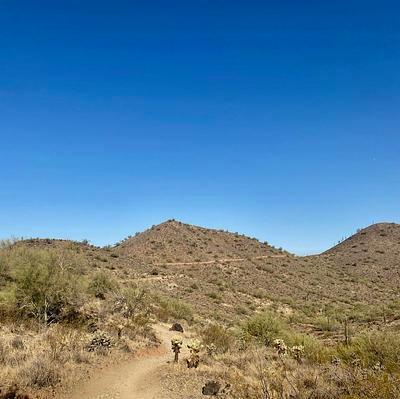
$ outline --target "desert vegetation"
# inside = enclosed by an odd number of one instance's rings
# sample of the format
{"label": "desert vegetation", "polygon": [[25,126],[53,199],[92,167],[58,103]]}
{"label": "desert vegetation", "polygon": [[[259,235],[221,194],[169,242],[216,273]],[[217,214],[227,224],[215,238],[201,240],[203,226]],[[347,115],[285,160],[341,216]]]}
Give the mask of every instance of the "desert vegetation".
{"label": "desert vegetation", "polygon": [[192,315],[188,306],[175,299],[170,299],[165,296],[159,297],[132,282],[123,284],[106,271],[94,271],[85,257],[75,251],[46,248],[28,247],[24,245],[3,244],[0,257],[0,388],[4,392],[14,386],[23,392],[50,391],[61,382],[67,383],[77,377],[82,370],[89,365],[98,363],[114,352],[133,353],[143,347],[156,345],[157,341],[151,328],[152,318],[159,316],[164,320],[180,316],[184,319],[190,319]]}
{"label": "desert vegetation", "polygon": [[361,333],[348,342],[344,339],[327,344],[312,336],[295,331],[289,320],[274,312],[263,312],[255,315],[239,324],[229,328],[216,324],[211,324],[201,328],[202,347],[198,370],[195,379],[192,371],[186,370],[183,364],[178,370],[170,371],[169,378],[165,381],[189,381],[186,385],[187,393],[194,391],[201,381],[217,381],[218,387],[230,386],[226,397],[237,398],[298,398],[344,398],[348,399],[369,398],[398,398],[400,394],[399,386],[400,380],[400,336],[398,331],[373,331]]}
{"label": "desert vegetation", "polygon": [[397,225],[378,225],[362,230],[322,255],[298,257],[236,233],[199,228],[174,221],[170,221],[128,239],[115,247],[97,248],[87,242],[41,239],[3,241],[0,247],[0,388],[4,392],[15,389],[22,394],[42,394],[46,397],[57,396],[58,388],[80,378],[85,372],[111,360],[132,357],[141,349],[159,346],[153,326],[165,322],[180,322],[189,332],[190,339],[180,333],[168,341],[171,364],[162,367],[166,389],[177,397],[202,397],[202,389],[230,398],[290,399],[325,398],[350,399],[400,397],[400,302],[398,298],[400,231]]}

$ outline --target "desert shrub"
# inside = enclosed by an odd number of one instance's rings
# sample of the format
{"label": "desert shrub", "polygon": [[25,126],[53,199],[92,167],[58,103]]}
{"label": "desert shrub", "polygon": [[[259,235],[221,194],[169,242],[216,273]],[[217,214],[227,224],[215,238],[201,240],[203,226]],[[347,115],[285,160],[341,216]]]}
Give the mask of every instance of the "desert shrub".
{"label": "desert shrub", "polygon": [[324,331],[333,331],[338,330],[340,326],[338,322],[334,318],[322,316],[320,316],[315,319],[314,324],[319,330]]}
{"label": "desert shrub", "polygon": [[25,365],[19,372],[18,381],[24,385],[31,387],[43,388],[53,386],[57,384],[60,380],[61,374],[60,366],[56,363],[52,361],[49,357],[45,356],[38,356]]}
{"label": "desert shrub", "polygon": [[120,339],[124,336],[134,339],[138,334],[145,338],[152,340],[154,337],[151,331],[150,322],[151,316],[150,297],[146,290],[133,284],[118,290],[114,295],[112,303],[112,307],[109,311],[110,316],[108,323],[112,330],[117,333],[118,339]]}
{"label": "desert shrub", "polygon": [[266,312],[257,314],[246,321],[241,325],[240,333],[243,340],[249,340],[253,339],[259,342],[268,346],[272,344],[273,340],[282,336],[283,330],[288,327],[285,324],[278,316],[271,312]]}
{"label": "desert shrub", "polygon": [[3,249],[9,248],[11,247],[21,239],[14,237],[13,238],[3,239],[0,240],[0,250]]}
{"label": "desert shrub", "polygon": [[162,321],[167,321],[172,318],[175,320],[185,320],[189,322],[193,321],[193,311],[191,307],[187,304],[180,300],[173,298],[162,296],[155,296],[154,300],[156,304],[154,311],[157,317]]}
{"label": "desert shrub", "polygon": [[12,247],[16,240],[0,240],[0,287],[5,285],[5,283],[9,282],[11,278],[10,273],[10,267],[12,263],[12,253],[13,255]]}
{"label": "desert shrub", "polygon": [[234,343],[234,338],[228,329],[218,324],[210,324],[202,330],[201,335],[203,343],[207,346],[214,345],[217,353],[224,353],[228,351],[232,347]]}
{"label": "desert shrub", "polygon": [[377,332],[365,333],[353,339],[352,343],[349,345],[339,345],[338,350],[339,354],[347,363],[352,364],[359,362],[361,367],[383,369],[390,371],[399,371],[400,367],[400,333],[386,331],[384,332]]}
{"label": "desert shrub", "polygon": [[313,362],[318,363],[323,363],[330,362],[335,354],[334,348],[325,345],[320,341],[316,338],[310,335],[305,334],[296,332],[290,329],[284,329],[280,335],[284,341],[290,348],[297,347],[304,347],[304,356]]}
{"label": "desert shrub", "polygon": [[59,319],[63,311],[76,304],[80,297],[80,288],[78,278],[76,260],[68,257],[62,257],[53,251],[49,250],[32,250],[22,249],[13,254],[12,259],[12,267],[14,282],[14,299],[17,306],[23,314],[34,317],[41,321],[48,322],[55,321]]}
{"label": "desert shrub", "polygon": [[111,292],[117,288],[117,283],[110,278],[106,273],[102,272],[97,272],[93,277],[90,282],[88,287],[89,293],[100,299],[105,299],[106,295]]}
{"label": "desert shrub", "polygon": [[121,313],[124,317],[128,318],[132,318],[136,317],[139,313],[149,313],[149,299],[146,291],[140,287],[134,285],[130,285],[130,286],[123,288],[116,292],[114,300],[114,311]]}
{"label": "desert shrub", "polygon": [[242,341],[247,342],[253,340],[261,345],[272,346],[275,340],[282,340],[289,348],[296,347],[303,347],[305,357],[315,362],[322,363],[330,361],[333,355],[333,350],[323,345],[318,339],[308,335],[294,331],[290,327],[285,321],[276,314],[272,312],[266,312],[257,314],[240,325],[239,332],[239,337]]}
{"label": "desert shrub", "polygon": [[354,392],[354,398],[367,399],[393,399],[400,398],[400,379],[399,375],[383,372],[367,371],[369,372],[353,370],[350,374],[351,376],[350,381],[350,385],[348,390]]}
{"label": "desert shrub", "polygon": [[0,364],[6,364],[7,354],[8,350],[4,339],[0,339]]}
{"label": "desert shrub", "polygon": [[8,266],[6,258],[7,257],[3,254],[1,254],[0,257],[0,287],[4,285],[8,278]]}

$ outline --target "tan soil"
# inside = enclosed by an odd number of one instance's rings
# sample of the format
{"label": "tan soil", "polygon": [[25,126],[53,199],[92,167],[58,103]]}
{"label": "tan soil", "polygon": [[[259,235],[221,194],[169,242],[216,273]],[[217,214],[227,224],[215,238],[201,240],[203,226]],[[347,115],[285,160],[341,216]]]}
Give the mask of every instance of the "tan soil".
{"label": "tan soil", "polygon": [[[187,334],[181,334],[173,331],[169,331],[168,326],[159,324],[155,328],[158,337],[162,343],[157,349],[141,353],[139,357],[127,362],[99,371],[93,378],[86,382],[81,383],[70,393],[64,396],[63,399],[157,399],[164,397],[163,393],[161,377],[163,369],[174,366],[166,364],[172,361],[173,357],[170,347],[171,338],[178,335],[182,336],[183,340],[188,337]],[[187,354],[185,344],[180,357],[182,360]]]}

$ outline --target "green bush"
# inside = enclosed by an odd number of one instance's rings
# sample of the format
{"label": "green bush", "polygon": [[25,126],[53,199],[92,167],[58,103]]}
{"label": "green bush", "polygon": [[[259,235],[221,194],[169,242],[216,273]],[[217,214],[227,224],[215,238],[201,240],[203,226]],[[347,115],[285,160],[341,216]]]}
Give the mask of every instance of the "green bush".
{"label": "green bush", "polygon": [[59,319],[63,311],[68,307],[75,306],[80,297],[80,293],[78,277],[76,270],[79,269],[75,259],[70,257],[58,254],[51,250],[21,249],[12,254],[11,258],[13,279],[14,279],[14,297],[15,303],[23,314],[34,317],[47,323]]}
{"label": "green bush", "polygon": [[177,299],[163,296],[155,296],[156,307],[154,311],[158,318],[162,321],[167,321],[172,318],[177,321],[181,320],[185,320],[189,322],[193,321],[193,311],[191,307],[187,304]]}
{"label": "green bush", "polygon": [[383,368],[388,372],[400,370],[400,333],[396,332],[384,331],[386,332],[374,331],[376,332],[365,333],[353,339],[351,345],[340,345],[338,348],[339,355],[349,364],[359,361],[361,366],[367,368]]}
{"label": "green bush", "polygon": [[283,330],[288,327],[283,322],[278,316],[271,312],[266,312],[257,314],[249,319],[241,325],[241,334],[244,341],[254,339],[259,342],[266,345],[271,345],[274,339],[281,338],[283,334]]}
{"label": "green bush", "polygon": [[12,252],[13,254],[12,246],[18,241],[15,239],[9,239],[7,240],[0,240],[0,287],[5,285],[11,278],[10,273],[10,265],[12,262]]}
{"label": "green bush", "polygon": [[116,289],[117,289],[117,283],[110,278],[106,273],[102,272],[97,272],[93,277],[89,284],[88,290],[90,294],[94,295],[96,298],[105,299],[106,295]]}
{"label": "green bush", "polygon": [[218,324],[210,324],[202,330],[201,333],[202,340],[205,346],[214,345],[217,353],[224,353],[228,351],[232,347],[234,343],[234,336],[230,333],[228,329]]}
{"label": "green bush", "polygon": [[340,324],[338,322],[335,318],[323,316],[320,316],[315,319],[314,324],[319,330],[324,331],[335,331],[339,329],[340,328]]}
{"label": "green bush", "polygon": [[9,273],[7,258],[5,254],[0,254],[0,287],[4,285],[8,279],[9,277]]}
{"label": "green bush", "polygon": [[131,285],[120,290],[116,293],[114,310],[115,310],[123,314],[124,317],[129,318],[135,318],[139,313],[143,314],[143,313],[147,314],[149,311],[149,303],[147,294],[145,290],[135,285]]}

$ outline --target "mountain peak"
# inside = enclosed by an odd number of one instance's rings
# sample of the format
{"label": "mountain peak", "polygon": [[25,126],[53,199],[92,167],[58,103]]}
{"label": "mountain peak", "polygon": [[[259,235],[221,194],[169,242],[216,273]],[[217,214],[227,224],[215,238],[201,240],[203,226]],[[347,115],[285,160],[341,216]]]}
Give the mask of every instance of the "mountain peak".
{"label": "mountain peak", "polygon": [[177,263],[206,262],[228,259],[247,259],[281,254],[283,251],[277,249],[254,238],[247,237],[238,233],[233,233],[223,230],[211,229],[184,223],[173,219],[154,225],[149,229],[125,240],[118,246],[118,250],[124,253],[135,255],[146,261],[154,263]]}

